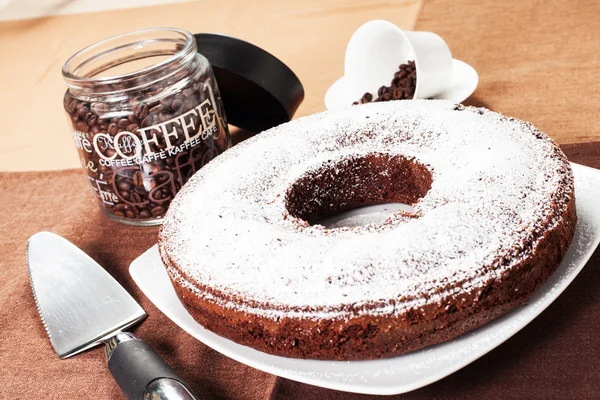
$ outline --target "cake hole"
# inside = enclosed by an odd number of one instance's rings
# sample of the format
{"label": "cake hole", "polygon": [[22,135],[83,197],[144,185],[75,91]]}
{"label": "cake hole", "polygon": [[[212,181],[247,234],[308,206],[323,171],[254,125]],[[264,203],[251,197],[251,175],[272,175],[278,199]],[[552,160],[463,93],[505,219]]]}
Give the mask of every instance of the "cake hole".
{"label": "cake hole", "polygon": [[[365,155],[330,161],[326,163],[319,169],[310,172],[300,178],[288,189],[285,200],[287,209],[290,215],[301,219],[312,225],[317,223],[334,225],[345,219],[343,212],[369,206],[391,203],[400,203],[404,205],[412,206],[427,193],[431,186],[432,178],[430,171],[422,164],[409,157],[379,153],[372,153]],[[390,214],[400,209],[399,205],[386,204]],[[340,220],[330,224],[329,217],[340,215]],[[362,224],[359,217],[357,223]],[[357,215],[365,212],[358,211]]]}
{"label": "cake hole", "polygon": [[344,211],[338,214],[332,215],[316,222],[317,224],[322,225],[329,229],[348,227],[350,228],[372,224],[382,224],[388,218],[396,212],[401,210],[410,214],[415,208],[411,205],[400,203],[387,203],[382,204],[359,207],[352,210]]}

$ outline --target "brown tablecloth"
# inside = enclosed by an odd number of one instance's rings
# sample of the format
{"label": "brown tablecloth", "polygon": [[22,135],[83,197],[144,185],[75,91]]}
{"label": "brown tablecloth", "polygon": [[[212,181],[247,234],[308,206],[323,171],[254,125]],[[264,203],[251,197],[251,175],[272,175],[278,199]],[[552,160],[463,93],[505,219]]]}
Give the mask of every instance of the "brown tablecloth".
{"label": "brown tablecloth", "polygon": [[598,107],[600,100],[600,86],[597,82],[600,69],[600,1],[596,0],[508,0],[492,1],[470,0],[425,0],[414,29],[436,32],[446,40],[455,58],[468,62],[479,72],[480,80],[476,93],[467,103],[486,107],[533,123],[561,144],[566,143],[600,141],[600,126],[597,122]]}
{"label": "brown tablecloth", "polygon": [[[66,360],[59,360],[53,351],[35,309],[26,271],[25,250],[27,237],[38,231],[48,230],[65,236],[102,264],[142,305],[150,316],[134,331],[152,345],[178,372],[202,399],[365,399],[369,397],[322,389],[275,377],[237,363],[211,350],[178,328],[157,310],[136,287],[127,272],[128,264],[155,242],[157,228],[133,228],[115,223],[104,217],[94,203],[81,171],[0,174],[0,203],[3,211],[0,224],[0,371],[5,383],[0,395],[9,399],[76,398],[119,399],[121,395],[106,368],[103,351],[96,349]],[[481,86],[468,104],[479,104],[531,121],[560,141],[563,130],[577,130],[576,141],[593,143],[562,146],[572,161],[600,168],[600,132],[595,118],[600,87],[596,80],[596,71],[600,69],[600,42],[597,38],[599,3],[595,1],[561,2],[526,1],[482,2],[471,0],[427,0],[416,28],[437,31],[448,41],[456,57],[473,64],[481,75]],[[600,286],[600,251],[596,251],[587,266],[561,297],[533,322],[503,345],[455,374],[425,388],[397,397],[402,399],[449,398],[471,399],[506,398],[600,398]]]}

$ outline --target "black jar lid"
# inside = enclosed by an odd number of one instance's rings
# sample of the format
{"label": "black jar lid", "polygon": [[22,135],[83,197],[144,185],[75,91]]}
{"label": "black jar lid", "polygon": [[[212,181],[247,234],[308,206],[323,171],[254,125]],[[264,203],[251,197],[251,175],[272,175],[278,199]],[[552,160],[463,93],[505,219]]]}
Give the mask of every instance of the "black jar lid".
{"label": "black jar lid", "polygon": [[292,117],[304,98],[304,89],[299,79],[294,72],[281,61],[266,51],[252,44],[239,39],[224,35],[209,33],[194,34],[197,44],[198,52],[208,59],[213,69],[221,95],[227,118],[230,124],[249,131],[259,132],[289,121]]}

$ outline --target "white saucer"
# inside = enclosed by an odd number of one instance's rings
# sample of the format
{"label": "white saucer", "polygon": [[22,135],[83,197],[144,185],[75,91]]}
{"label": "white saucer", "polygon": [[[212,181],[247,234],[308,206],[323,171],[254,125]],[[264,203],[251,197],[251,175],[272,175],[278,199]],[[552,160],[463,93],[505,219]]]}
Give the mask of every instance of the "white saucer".
{"label": "white saucer", "polygon": [[327,388],[350,392],[385,395],[397,394],[414,390],[439,380],[467,365],[501,344],[528,324],[554,301],[577,276],[600,242],[600,211],[597,206],[600,198],[600,170],[573,164],[576,183],[576,203],[578,219],[574,240],[559,269],[532,296],[528,304],[471,332],[445,343],[400,356],[380,360],[343,362],[294,359],[274,356],[240,345],[206,330],[194,320],[179,301],[160,259],[155,245],[133,262],[130,267],[130,273],[135,282],[156,307],[188,333],[215,350],[233,359],[263,371],[293,380]]}
{"label": "white saucer", "polygon": [[[475,90],[478,84],[479,80],[478,74],[474,68],[465,62],[453,58],[452,67],[452,74],[447,88],[441,93],[434,97],[436,99],[443,99],[452,101],[456,103],[460,103],[467,99]],[[343,77],[332,84],[327,91],[325,97],[325,104],[327,109],[332,110],[351,106],[354,101],[358,101],[359,99],[349,97],[346,93],[345,84],[345,78]]]}

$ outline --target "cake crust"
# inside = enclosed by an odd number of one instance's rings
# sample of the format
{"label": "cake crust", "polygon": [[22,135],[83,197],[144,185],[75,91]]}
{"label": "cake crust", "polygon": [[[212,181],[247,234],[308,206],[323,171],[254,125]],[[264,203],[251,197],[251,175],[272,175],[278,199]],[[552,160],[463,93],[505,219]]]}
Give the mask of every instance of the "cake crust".
{"label": "cake crust", "polygon": [[[448,207],[451,220],[453,203],[460,204],[463,198],[452,199],[452,190],[435,186],[444,176],[439,171],[444,165],[457,175],[456,190],[466,197],[469,191],[460,192],[462,184],[485,181],[470,188],[476,193],[480,188],[498,191],[504,184],[509,195],[498,192],[499,205],[492,194],[480,194],[479,200],[489,198],[492,205],[480,212],[486,216],[497,215],[499,228],[472,213],[474,234],[457,227],[463,241],[478,243],[490,254],[472,255],[480,250],[474,245],[456,250],[444,242],[425,248],[439,257],[410,258],[381,255],[381,266],[357,252],[358,264],[349,269],[360,276],[349,281],[336,266],[325,275],[314,272],[314,260],[309,257],[305,264],[291,263],[315,274],[278,274],[279,270],[262,268],[254,250],[247,250],[246,263],[238,263],[245,249],[226,250],[229,243],[215,243],[213,239],[234,238],[241,232],[230,223],[232,202],[225,200],[224,205],[206,204],[202,215],[212,215],[208,227],[191,227],[201,220],[188,221],[192,209],[199,210],[200,205],[190,207],[190,202],[208,199],[197,195],[204,187],[210,195],[231,181],[211,183],[211,171],[236,165],[232,160],[246,150],[262,146],[260,136],[229,151],[227,159],[213,161],[189,182],[170,208],[159,238],[159,252],[180,299],[195,319],[206,328],[228,339],[272,354],[302,358],[347,360],[380,358],[397,355],[449,340],[499,317],[522,303],[556,270],[572,242],[577,217],[571,168],[557,145],[531,125],[484,109],[469,108],[436,101],[405,104],[359,106],[360,116],[373,120],[356,129],[357,142],[387,139],[386,130],[404,128],[407,138],[356,152],[360,145],[349,142],[330,147],[331,159],[312,164],[300,159],[277,177],[284,182],[260,198],[252,188],[240,194],[243,185],[238,184],[223,197],[244,196],[260,206],[250,218],[255,225],[257,216],[264,218],[260,228],[276,226],[280,244],[265,241],[265,246],[280,246],[281,252],[264,251],[265,258],[274,255],[282,270],[286,268],[285,250],[290,229],[295,236],[316,237],[332,246],[353,237],[382,237],[387,247],[400,252],[418,244],[403,242],[402,230],[420,223],[442,207]],[[414,147],[405,144],[415,138],[415,123],[438,111],[472,125],[491,123],[489,147],[498,150],[499,136],[530,147],[513,156],[526,158],[536,170],[508,174],[519,183],[494,182],[504,178],[477,157],[463,182],[459,167],[425,155],[448,143],[456,146],[454,132],[428,132]],[[355,206],[395,201],[415,204],[414,213],[398,213],[383,224],[364,227],[327,230],[314,223],[323,217]],[[297,127],[300,133],[305,125],[326,127],[357,118],[341,112],[290,123],[266,133],[267,141],[280,142]],[[352,286],[347,292],[309,301],[312,285]],[[219,246],[224,275],[236,270],[240,277],[227,277],[225,286],[214,263],[220,261],[207,250],[205,260],[193,247]],[[254,293],[242,283],[260,281],[244,277],[245,273],[265,274],[265,291],[280,279],[281,285],[270,293]],[[389,271],[390,285],[405,285],[395,292],[382,280],[362,276]],[[509,156],[500,160],[520,168],[523,161]],[[461,265],[453,263],[460,252],[468,252]],[[484,232],[496,247],[491,252],[486,246]],[[443,119],[429,127],[444,131]],[[402,124],[384,125],[392,118],[402,119]],[[305,279],[309,282],[285,282],[282,278]],[[400,280],[416,278],[412,287]],[[461,222],[440,222],[442,233],[445,226]],[[297,256],[292,242],[289,257]],[[520,194],[524,208],[513,198]],[[277,209],[281,220],[271,220]],[[221,219],[228,219],[229,223],[218,226]],[[394,276],[395,266],[404,272]],[[543,174],[543,179],[535,179],[535,173]],[[516,129],[524,138],[513,136]]]}

